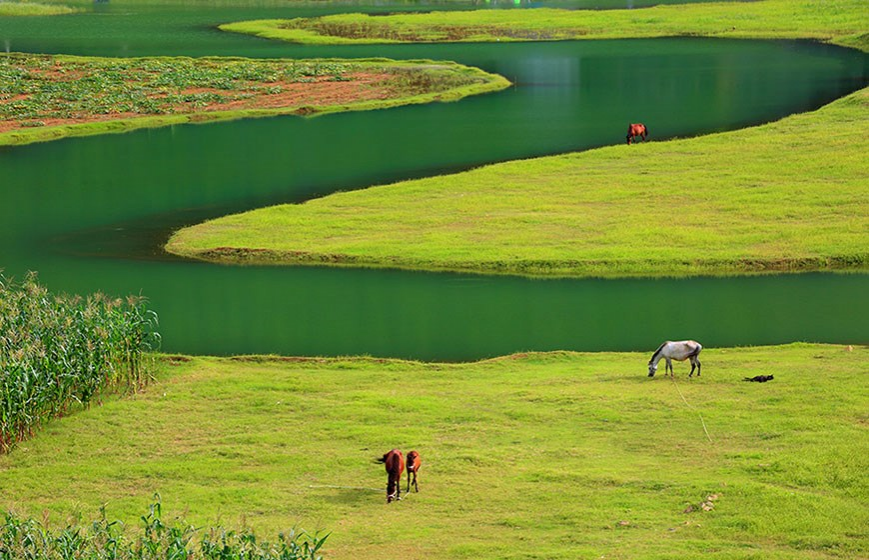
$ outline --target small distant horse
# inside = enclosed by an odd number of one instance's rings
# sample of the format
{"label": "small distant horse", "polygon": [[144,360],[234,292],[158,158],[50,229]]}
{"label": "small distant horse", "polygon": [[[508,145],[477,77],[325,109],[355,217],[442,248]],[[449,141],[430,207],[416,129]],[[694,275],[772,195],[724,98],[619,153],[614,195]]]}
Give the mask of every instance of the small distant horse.
{"label": "small distant horse", "polygon": [[414,450],[408,453],[407,458],[407,492],[410,493],[411,479],[411,474],[413,477],[413,485],[416,492],[419,492],[417,480],[417,476],[421,463],[421,459],[419,453]]}
{"label": "small distant horse", "polygon": [[386,493],[387,499],[387,503],[391,503],[394,500],[400,500],[400,482],[405,466],[404,458],[400,450],[394,449],[384,454],[382,458],[377,459],[377,462],[385,464],[385,468],[388,475],[388,480]]}
{"label": "small distant horse", "polygon": [[666,341],[655,351],[649,362],[649,377],[654,376],[657,370],[657,365],[661,358],[666,359],[665,375],[668,370],[673,378],[673,369],[671,360],[683,361],[689,358],[692,365],[691,371],[689,377],[693,376],[696,367],[699,378],[701,366],[698,356],[702,349],[702,345],[695,341],[689,340],[676,342]]}
{"label": "small distant horse", "polygon": [[644,124],[640,123],[631,123],[628,128],[626,139],[629,146],[636,137],[641,137],[644,142],[646,137],[649,133],[648,129]]}

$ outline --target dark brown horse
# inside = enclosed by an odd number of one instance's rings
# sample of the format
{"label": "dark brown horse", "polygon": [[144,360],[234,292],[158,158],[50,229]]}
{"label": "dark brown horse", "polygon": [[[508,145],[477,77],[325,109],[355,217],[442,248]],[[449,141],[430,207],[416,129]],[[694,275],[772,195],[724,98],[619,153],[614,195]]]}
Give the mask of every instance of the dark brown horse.
{"label": "dark brown horse", "polygon": [[387,503],[391,503],[394,500],[400,500],[400,482],[405,466],[404,458],[400,450],[394,449],[385,454],[376,461],[384,464],[388,477],[387,489],[386,493],[387,497]]}
{"label": "dark brown horse", "polygon": [[411,479],[411,474],[413,477],[413,485],[416,492],[419,492],[417,480],[417,476],[421,463],[421,459],[419,453],[414,450],[407,454],[407,492],[410,493]]}
{"label": "dark brown horse", "polygon": [[633,139],[637,137],[641,137],[644,142],[649,132],[647,128],[644,124],[640,123],[633,123],[629,125],[626,138],[628,145],[632,144]]}

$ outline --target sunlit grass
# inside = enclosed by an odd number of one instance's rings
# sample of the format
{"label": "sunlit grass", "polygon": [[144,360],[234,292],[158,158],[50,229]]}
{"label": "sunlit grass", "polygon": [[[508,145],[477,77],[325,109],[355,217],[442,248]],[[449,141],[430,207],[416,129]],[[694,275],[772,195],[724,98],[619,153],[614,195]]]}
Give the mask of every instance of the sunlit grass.
{"label": "sunlit grass", "polygon": [[44,16],[68,14],[77,12],[82,10],[65,5],[29,2],[21,2],[5,0],[0,1],[0,17],[23,16]]}
{"label": "sunlit grass", "polygon": [[167,249],[186,256],[235,262],[355,264],[377,266],[576,276],[683,275],[816,270],[865,270],[869,264],[866,233],[869,229],[869,160],[864,156],[869,129],[869,90],[863,90],[816,111],[755,128],[692,139],[605,148],[574,154],[499,164],[467,172],[333,195],[299,205],[283,205],[222,218],[176,232]]}
{"label": "sunlit grass", "polygon": [[864,48],[869,44],[869,14],[862,0],[762,0],[755,2],[732,2],[662,5],[640,9],[599,11],[546,9],[522,10],[435,11],[421,14],[395,14],[373,17],[366,14],[344,14],[288,20],[259,20],[222,25],[221,29],[274,39],[313,44],[329,44],[409,42],[470,42],[625,38],[687,36],[705,36],[739,38],[808,38]]}
{"label": "sunlit grass", "polygon": [[[519,355],[471,364],[431,364],[361,358],[267,359],[168,358],[156,384],[134,398],[113,401],[55,422],[0,461],[0,508],[39,518],[46,509],[57,526],[73,511],[91,520],[105,503],[110,519],[121,519],[133,530],[155,491],[193,526],[245,526],[269,536],[294,526],[332,532],[323,551],[327,559],[437,558],[642,559],[700,557],[806,560],[865,557],[869,551],[866,472],[869,462],[865,423],[869,401],[864,378],[869,348],[820,345],[718,349],[704,340],[703,374],[688,381],[686,364],[676,363],[676,384],[662,376],[646,377],[648,353],[552,353]],[[420,491],[386,506],[384,468],[372,460],[393,447],[421,451]],[[769,383],[746,383],[743,377],[774,374]]]}

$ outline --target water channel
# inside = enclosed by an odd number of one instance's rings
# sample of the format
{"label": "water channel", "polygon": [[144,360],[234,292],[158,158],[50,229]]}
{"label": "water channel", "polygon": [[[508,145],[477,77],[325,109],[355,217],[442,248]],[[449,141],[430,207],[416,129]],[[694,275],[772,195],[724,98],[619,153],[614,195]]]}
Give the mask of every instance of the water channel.
{"label": "water channel", "polygon": [[656,140],[740,128],[815,108],[869,83],[869,57],[857,52],[805,42],[678,39],[619,41],[345,47],[301,47],[219,32],[213,26],[224,21],[347,11],[421,9],[407,4],[337,4],[291,8],[256,2],[244,7],[102,5],[94,12],[56,18],[0,18],[0,44],[12,51],[122,56],[372,57],[453,60],[507,76],[516,85],[508,90],[457,102],[305,119],[285,117],[182,126],[0,149],[0,268],[13,277],[35,269],[49,289],[76,293],[145,294],[160,317],[165,351],[201,354],[373,355],[433,360],[468,360],[526,350],[649,350],[665,339],[696,338],[708,346],[772,344],[799,340],[847,343],[866,343],[869,276],[818,274],[717,279],[548,280],[435,273],[306,267],[229,267],[175,259],[160,249],[171,231],[204,219],[281,202],[301,201],[335,192],[465,169],[493,162],[579,150],[622,142],[625,122],[646,121]]}

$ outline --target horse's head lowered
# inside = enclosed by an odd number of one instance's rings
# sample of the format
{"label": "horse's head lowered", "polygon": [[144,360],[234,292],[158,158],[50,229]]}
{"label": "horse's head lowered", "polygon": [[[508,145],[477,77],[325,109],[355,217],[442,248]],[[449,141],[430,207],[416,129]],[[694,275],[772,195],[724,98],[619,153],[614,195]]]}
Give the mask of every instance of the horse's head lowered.
{"label": "horse's head lowered", "polygon": [[648,376],[652,378],[655,374],[657,370],[657,364],[650,361],[648,365],[649,367],[649,371]]}

